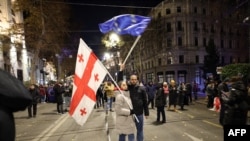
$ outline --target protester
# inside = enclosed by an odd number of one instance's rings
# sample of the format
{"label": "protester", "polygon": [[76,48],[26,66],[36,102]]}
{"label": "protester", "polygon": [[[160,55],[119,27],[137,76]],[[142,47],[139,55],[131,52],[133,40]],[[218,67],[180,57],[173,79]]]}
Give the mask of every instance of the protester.
{"label": "protester", "polygon": [[103,107],[104,109],[104,96],[103,92],[102,88],[103,90],[103,85],[99,86],[99,88],[97,89],[96,96],[96,101],[95,108]]}
{"label": "protester", "polygon": [[133,117],[134,112],[133,111],[132,103],[130,98],[130,94],[128,90],[128,87],[125,81],[121,81],[118,83],[118,87],[119,85],[121,91],[117,90],[115,91],[116,99],[115,105],[116,119],[116,129],[119,135],[119,141],[124,141],[126,140],[126,136],[128,137],[128,141],[134,141],[135,137],[134,135],[135,131],[135,123]]}
{"label": "protester", "polygon": [[47,93],[46,95],[47,91],[46,89],[41,83],[39,86],[40,102],[42,103],[46,103],[46,97]]}
{"label": "protester", "polygon": [[155,84],[154,86],[153,82],[149,82],[147,86],[146,85],[146,89],[148,97],[148,105],[152,104],[151,105],[151,107],[153,110],[155,105],[153,104],[155,104],[154,101],[155,101],[156,89]]}
{"label": "protester", "polygon": [[14,116],[13,113],[18,111],[22,111],[26,109],[29,104],[30,106],[30,104],[32,100],[31,95],[30,97],[29,92],[22,82],[7,72],[1,69],[0,70],[0,79],[1,77],[0,86],[0,141],[15,141],[16,132]]}
{"label": "protester", "polygon": [[192,88],[193,93],[194,97],[194,101],[198,100],[198,84],[194,81]]}
{"label": "protester", "polygon": [[110,81],[108,81],[104,83],[104,90],[106,94],[107,100],[107,110],[111,111],[112,112],[113,112],[112,105],[113,104],[114,92],[115,88],[113,83]]}
{"label": "protester", "polygon": [[57,105],[57,110],[58,114],[64,114],[63,105],[63,94],[65,91],[61,82],[57,83],[56,83],[53,88],[55,95],[55,97]]}
{"label": "protester", "polygon": [[160,122],[160,115],[161,117],[162,115],[162,120],[161,122],[164,123],[166,122],[166,117],[164,108],[166,104],[166,94],[164,94],[163,84],[161,82],[161,85],[160,83],[158,87],[157,85],[157,91],[155,99],[155,105],[157,108],[157,118],[156,122]]}
{"label": "protester", "polygon": [[186,88],[186,96],[184,101],[184,105],[188,105],[192,103],[192,98],[193,100],[192,93],[192,85],[189,83],[187,83],[185,84]]}
{"label": "protester", "polygon": [[73,85],[71,84],[67,84],[67,86],[66,84],[64,89],[65,91],[64,95],[65,101],[65,107],[64,108],[66,113],[68,111],[68,107],[70,107],[71,98],[72,94]]}
{"label": "protester", "polygon": [[35,117],[36,117],[37,111],[37,105],[39,101],[40,97],[39,89],[38,86],[37,86],[34,84],[32,84],[29,89],[29,92],[32,98],[32,101],[28,107],[28,118]]}
{"label": "protester", "polygon": [[208,83],[206,88],[205,91],[208,101],[207,102],[207,108],[213,108],[213,105],[215,93],[214,88],[215,86],[214,81],[210,80]]}
{"label": "protester", "polygon": [[166,105],[164,106],[167,106],[169,102],[169,87],[167,82],[163,82],[163,89],[166,99]]}
{"label": "protester", "polygon": [[184,110],[184,103],[186,95],[186,86],[184,82],[181,82],[179,86],[178,87],[178,101],[177,99],[178,103],[179,107],[180,105],[181,110]]}
{"label": "protester", "polygon": [[241,77],[239,76],[234,76],[229,80],[229,84],[231,84],[230,89],[228,93],[224,92],[222,94],[222,98],[225,104],[225,109],[223,121],[223,125],[246,125],[247,123],[247,119],[248,105],[246,100],[247,98],[247,89],[243,82]]}
{"label": "protester", "polygon": [[[134,111],[135,114],[138,119],[139,120],[134,122],[136,123],[137,134],[136,139],[137,137],[137,141],[143,141],[144,139],[144,129],[143,131],[144,123],[144,115],[146,119],[147,119],[149,115],[149,111],[147,103],[148,103],[146,91],[144,86],[140,86],[139,83],[137,76],[138,75],[131,75],[130,78],[128,85],[128,89],[130,93],[130,96],[131,98]],[[120,70],[118,74],[118,81],[121,81],[123,78],[123,71],[125,67],[123,63],[121,66],[120,64]]]}
{"label": "protester", "polygon": [[172,104],[174,107],[174,111],[176,111],[177,98],[178,98],[177,88],[178,88],[175,81],[173,80],[170,81],[169,92],[169,103],[168,110],[172,110],[171,109]]}
{"label": "protester", "polygon": [[222,98],[223,94],[224,93],[228,93],[229,91],[228,85],[229,79],[230,78],[226,78],[221,82],[220,82],[217,88],[218,90],[218,95],[220,102],[221,106],[220,107],[220,111],[219,122],[222,126],[223,122],[225,109],[225,104]]}

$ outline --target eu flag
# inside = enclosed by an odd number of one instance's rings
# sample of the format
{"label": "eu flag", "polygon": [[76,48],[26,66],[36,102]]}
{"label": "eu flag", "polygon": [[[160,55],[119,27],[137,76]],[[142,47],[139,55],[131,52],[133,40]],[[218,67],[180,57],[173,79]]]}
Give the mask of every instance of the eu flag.
{"label": "eu flag", "polygon": [[102,33],[106,33],[112,31],[116,32],[116,33],[121,35],[122,34],[129,34],[133,36],[137,36],[142,34],[147,27],[147,26],[151,20],[151,18],[149,17],[142,16],[130,14],[122,14],[124,15],[120,15],[116,16],[109,20],[103,23],[99,24],[99,28]]}

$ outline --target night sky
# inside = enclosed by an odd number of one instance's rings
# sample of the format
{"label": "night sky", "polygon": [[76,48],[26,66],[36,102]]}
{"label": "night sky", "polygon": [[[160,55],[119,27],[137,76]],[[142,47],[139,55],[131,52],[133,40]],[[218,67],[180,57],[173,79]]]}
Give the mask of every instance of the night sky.
{"label": "night sky", "polygon": [[87,44],[87,45],[91,47],[98,57],[100,57],[102,53],[105,48],[101,43],[101,38],[103,35],[99,30],[98,24],[106,21],[110,19],[115,16],[122,14],[129,14],[132,12],[127,12],[130,11],[134,11],[133,13],[139,15],[146,16],[151,8],[146,8],[149,7],[153,7],[155,6],[163,0],[70,0],[69,4],[72,7],[70,23],[71,27],[70,28],[72,37],[71,38],[75,41],[73,42],[78,44],[80,38],[82,38]]}

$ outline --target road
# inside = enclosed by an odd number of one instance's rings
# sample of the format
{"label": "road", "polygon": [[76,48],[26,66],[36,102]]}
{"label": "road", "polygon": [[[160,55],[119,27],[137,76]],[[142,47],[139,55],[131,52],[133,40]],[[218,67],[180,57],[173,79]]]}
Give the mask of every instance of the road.
{"label": "road", "polygon": [[[103,108],[98,109],[94,109],[84,126],[78,125],[68,113],[59,116],[56,111],[56,104],[52,103],[41,104],[38,105],[38,114],[36,118],[27,119],[28,111],[23,111],[15,113],[16,131],[16,141],[86,141],[118,141],[118,136],[115,130],[115,112],[111,112],[107,115]],[[156,117],[156,110],[150,108],[150,115],[148,119],[145,119],[145,141],[167,141],[165,140],[174,141],[223,141],[223,128],[219,125],[218,120],[219,113],[206,108],[205,104],[198,102],[194,103],[185,107],[185,111],[177,110],[177,112],[171,111],[166,111],[167,122],[164,124],[159,124],[155,123]]]}

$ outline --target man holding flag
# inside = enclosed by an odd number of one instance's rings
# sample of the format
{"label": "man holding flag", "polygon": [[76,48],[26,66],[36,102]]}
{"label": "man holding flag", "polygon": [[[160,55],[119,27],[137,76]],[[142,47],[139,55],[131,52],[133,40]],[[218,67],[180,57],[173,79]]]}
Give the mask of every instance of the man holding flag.
{"label": "man holding flag", "polygon": [[[83,125],[86,121],[91,113],[96,102],[96,92],[99,87],[107,74],[109,74],[107,70],[100,61],[81,38],[78,50],[75,71],[74,81],[72,95],[71,103],[69,113],[76,121],[79,125]],[[124,64],[138,41],[141,35],[144,31],[149,23],[151,19],[150,17],[146,17],[137,15],[127,14],[123,14],[125,15],[120,15],[113,18],[99,25],[100,30],[102,33],[106,33],[112,30],[119,34],[129,34],[133,36],[137,36],[137,39],[131,48],[128,54],[123,63]],[[139,110],[139,121],[136,121],[137,125],[136,124],[137,130],[137,141],[143,141],[143,115],[141,114],[141,110]],[[146,92],[145,94],[143,90],[141,92],[145,107],[143,107],[146,118],[149,114],[147,106]],[[133,84],[136,84],[138,81],[136,75],[136,79],[132,77],[134,81]],[[139,106],[136,109],[143,108]],[[133,93],[132,89],[129,90]]]}
{"label": "man holding flag", "polygon": [[[136,44],[140,38],[142,33],[144,32],[151,19],[150,17],[146,17],[137,15],[127,14],[123,14],[125,15],[120,15],[113,18],[103,23],[99,24],[100,31],[103,33],[107,33],[111,31],[113,31],[117,33],[118,34],[129,34],[133,36],[137,36],[137,38],[130,50],[122,65],[121,66],[120,72],[118,74],[118,81],[122,80],[123,74],[124,65],[125,65],[127,59],[131,53]],[[131,101],[132,99],[133,110],[138,120],[139,121],[135,121],[136,125],[137,133],[137,141],[143,141],[144,139],[143,124],[144,126],[144,115],[146,118],[149,116],[149,112],[147,102],[147,96],[146,91],[143,86],[139,86],[138,80],[136,75],[131,75],[130,78],[130,85],[128,85],[128,89],[130,93]]]}

